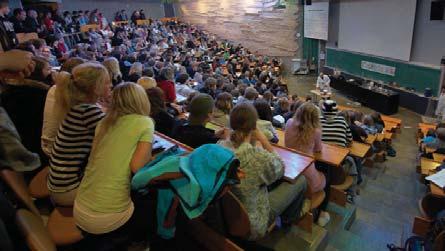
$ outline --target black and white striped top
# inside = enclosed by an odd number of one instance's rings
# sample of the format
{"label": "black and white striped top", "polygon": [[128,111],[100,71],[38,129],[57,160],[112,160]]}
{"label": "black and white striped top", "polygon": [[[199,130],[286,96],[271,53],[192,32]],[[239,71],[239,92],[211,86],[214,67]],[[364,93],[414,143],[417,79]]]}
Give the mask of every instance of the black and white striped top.
{"label": "black and white striped top", "polygon": [[99,106],[90,104],[80,104],[72,107],[60,126],[54,143],[50,157],[50,170],[48,178],[48,187],[51,192],[67,192],[77,188],[79,185],[82,177],[83,171],[86,166],[91,149],[95,133],[95,128],[98,123],[105,115],[101,110]]}
{"label": "black and white striped top", "polygon": [[322,129],[322,141],[328,143],[332,143],[340,146],[345,147],[352,141],[352,134],[349,126],[343,117],[339,116],[334,113],[325,112],[320,118]]}

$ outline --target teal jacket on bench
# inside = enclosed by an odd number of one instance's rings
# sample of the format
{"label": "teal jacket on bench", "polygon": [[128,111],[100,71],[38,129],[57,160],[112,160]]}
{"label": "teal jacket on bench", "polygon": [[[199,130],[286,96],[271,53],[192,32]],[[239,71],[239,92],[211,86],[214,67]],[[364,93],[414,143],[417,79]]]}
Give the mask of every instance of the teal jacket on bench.
{"label": "teal jacket on bench", "polygon": [[178,149],[170,149],[158,155],[156,159],[149,163],[137,172],[133,178],[131,183],[132,189],[140,192],[144,192],[148,189],[147,184],[153,179],[169,172],[180,172],[184,174],[184,178],[169,181],[170,187],[166,188],[158,189],[157,214],[158,234],[165,239],[170,239],[174,237],[175,230],[174,226],[167,226],[164,224],[175,196],[178,196],[181,207],[188,218],[193,219],[201,215],[216,195],[220,189],[226,182],[227,173],[235,156],[230,150],[215,144],[207,144],[196,149],[190,154],[186,156],[181,156],[184,152]]}

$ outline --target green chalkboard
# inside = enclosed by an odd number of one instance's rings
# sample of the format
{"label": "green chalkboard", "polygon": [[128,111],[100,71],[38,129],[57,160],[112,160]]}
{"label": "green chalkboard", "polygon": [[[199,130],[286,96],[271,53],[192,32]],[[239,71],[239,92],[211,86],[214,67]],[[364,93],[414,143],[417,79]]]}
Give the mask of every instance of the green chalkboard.
{"label": "green chalkboard", "polygon": [[[438,92],[440,76],[440,69],[417,65],[406,62],[399,61],[368,55],[331,48],[327,48],[326,63],[327,66],[337,68],[344,72],[361,77],[388,82],[397,82],[400,86],[413,88],[418,92],[423,93],[425,88],[431,88],[435,96]],[[396,68],[395,76],[391,76],[365,70],[361,69],[361,61],[366,61],[391,66]]]}

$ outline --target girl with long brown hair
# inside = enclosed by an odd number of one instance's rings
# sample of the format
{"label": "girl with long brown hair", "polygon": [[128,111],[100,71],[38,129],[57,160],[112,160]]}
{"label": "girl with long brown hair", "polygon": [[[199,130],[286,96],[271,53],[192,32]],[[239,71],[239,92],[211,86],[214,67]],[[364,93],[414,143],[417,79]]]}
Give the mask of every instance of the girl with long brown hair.
{"label": "girl with long brown hair", "polygon": [[[321,131],[319,116],[319,112],[315,105],[309,102],[307,102],[298,108],[293,118],[287,122],[285,132],[285,145],[290,148],[304,152],[312,155],[313,154],[322,150]],[[328,171],[326,175],[317,170],[314,163],[303,172],[308,182],[309,189],[311,193],[317,193],[325,188],[326,196],[324,201],[320,207],[321,212],[318,221],[319,225],[324,226],[329,222],[330,218],[329,214],[325,211],[327,206],[329,195],[329,187],[326,177],[329,177]]]}
{"label": "girl with long brown hair", "polygon": [[[236,186],[232,190],[241,201],[247,210],[251,225],[250,240],[254,240],[263,237],[275,217],[281,216],[282,223],[290,223],[299,216],[300,211],[303,201],[306,188],[306,180],[302,177],[298,178],[296,182],[292,184],[285,182],[281,180],[284,174],[284,167],[280,157],[275,151],[264,134],[256,128],[258,117],[257,112],[253,106],[247,103],[243,103],[234,107],[230,115],[230,125],[233,131],[229,140],[220,141],[219,144],[233,150],[236,156],[240,161],[240,167],[245,174],[245,178],[242,179],[240,184]],[[256,146],[258,141],[261,147]]]}

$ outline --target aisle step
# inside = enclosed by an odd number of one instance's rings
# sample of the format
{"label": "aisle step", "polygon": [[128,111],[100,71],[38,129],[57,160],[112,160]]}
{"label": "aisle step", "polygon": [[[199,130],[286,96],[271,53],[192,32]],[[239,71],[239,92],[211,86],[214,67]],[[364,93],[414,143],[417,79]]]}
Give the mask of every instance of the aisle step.
{"label": "aisle step", "polygon": [[326,248],[328,241],[328,232],[323,228],[315,224],[314,224],[312,228],[312,233],[309,233],[295,226],[292,227],[286,231],[282,230],[278,231],[274,231],[264,239],[259,242],[260,244],[275,250],[286,251],[322,251]]}

